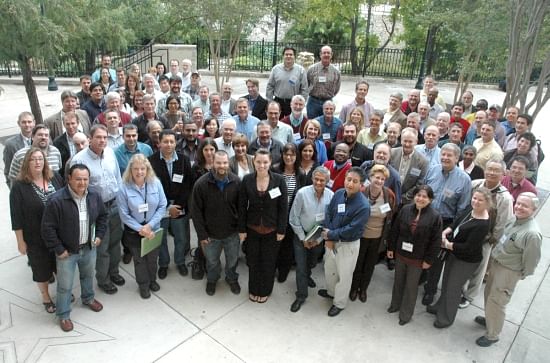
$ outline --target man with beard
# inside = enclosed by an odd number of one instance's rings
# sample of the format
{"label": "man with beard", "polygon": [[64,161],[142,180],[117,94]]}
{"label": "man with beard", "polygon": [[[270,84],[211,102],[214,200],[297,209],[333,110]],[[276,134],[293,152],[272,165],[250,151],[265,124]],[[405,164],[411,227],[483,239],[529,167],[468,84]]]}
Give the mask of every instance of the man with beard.
{"label": "man with beard", "polygon": [[182,91],[182,81],[181,77],[175,76],[170,77],[170,93],[159,100],[157,106],[156,111],[157,115],[163,115],[167,110],[166,100],[170,94],[180,100],[180,111],[184,113],[183,117],[189,117],[192,107],[193,100],[188,94]]}
{"label": "man with beard", "polygon": [[418,112],[418,105],[420,101],[420,90],[413,89],[409,91],[408,95],[408,99],[402,102],[401,107],[401,111],[406,115],[408,115],[412,112]]}
{"label": "man with beard", "polygon": [[343,142],[347,144],[350,150],[350,158],[353,166],[361,166],[365,161],[373,159],[373,152],[363,145],[357,142],[357,137],[359,132],[358,127],[354,124],[350,122],[343,125]]}
{"label": "man with beard", "polygon": [[281,121],[292,127],[294,136],[294,141],[297,142],[302,139],[303,134],[305,125],[307,124],[308,118],[303,114],[303,110],[305,106],[305,99],[301,95],[297,95],[292,97],[290,105],[291,110],[290,114],[282,118]]}

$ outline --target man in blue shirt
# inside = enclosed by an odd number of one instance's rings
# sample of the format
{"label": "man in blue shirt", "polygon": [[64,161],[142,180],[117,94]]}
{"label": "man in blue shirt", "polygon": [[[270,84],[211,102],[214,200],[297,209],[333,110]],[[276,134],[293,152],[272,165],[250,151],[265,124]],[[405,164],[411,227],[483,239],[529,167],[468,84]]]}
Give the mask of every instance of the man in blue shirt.
{"label": "man in blue shirt", "polygon": [[153,154],[152,148],[148,145],[137,141],[138,137],[138,128],[136,125],[129,123],[131,124],[126,124],[123,128],[123,135],[124,143],[115,149],[115,153],[119,167],[121,175],[123,174],[126,168],[131,157],[135,154],[139,153],[144,154],[147,158]]}
{"label": "man in blue shirt", "polygon": [[249,113],[248,100],[243,98],[237,99],[236,107],[237,115],[233,116],[233,118],[236,122],[237,126],[236,131],[245,135],[249,141],[249,142],[255,138],[255,132],[257,124],[260,120]]}

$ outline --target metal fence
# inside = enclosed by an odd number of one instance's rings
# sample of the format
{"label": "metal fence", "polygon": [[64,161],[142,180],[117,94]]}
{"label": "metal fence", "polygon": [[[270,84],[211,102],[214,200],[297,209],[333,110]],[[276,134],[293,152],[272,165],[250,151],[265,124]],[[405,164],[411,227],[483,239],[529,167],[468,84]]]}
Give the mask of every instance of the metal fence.
{"label": "metal fence", "polygon": [[[340,68],[341,74],[414,79],[418,77],[423,57],[424,50],[414,49],[387,49],[359,47],[352,49],[348,46],[338,45],[331,45],[333,52],[333,63]],[[299,52],[308,52],[313,53],[317,62],[321,44],[296,43],[277,43],[261,40],[263,41],[241,41],[237,44],[235,56],[232,60],[233,64],[233,70],[244,71],[269,72],[274,64],[282,62],[283,48],[288,45],[293,47]],[[461,55],[448,52],[433,53],[433,65],[432,74],[439,80],[454,81],[458,79],[460,65],[462,60]],[[471,81],[485,83],[496,83],[505,78],[504,62],[492,62],[486,59],[482,59],[477,73]],[[197,40],[197,61],[199,69],[212,69],[215,64],[207,40]],[[228,65],[230,60],[230,47],[228,41],[222,41],[220,59],[221,68]]]}

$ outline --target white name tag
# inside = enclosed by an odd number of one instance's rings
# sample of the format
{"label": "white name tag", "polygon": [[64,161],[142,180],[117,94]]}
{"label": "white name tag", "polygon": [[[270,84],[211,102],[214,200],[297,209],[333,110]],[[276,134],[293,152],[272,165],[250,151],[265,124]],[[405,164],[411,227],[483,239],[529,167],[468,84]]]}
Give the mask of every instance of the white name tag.
{"label": "white name tag", "polygon": [[322,83],[326,83],[327,81],[327,77],[325,76],[319,76],[319,82]]}
{"label": "white name tag", "polygon": [[386,213],[391,211],[391,207],[390,207],[389,203],[384,203],[384,204],[380,206],[380,212],[382,213]]}
{"label": "white name tag", "polygon": [[87,212],[79,212],[79,220],[82,221],[86,221],[88,219],[88,215]]}
{"label": "white name tag", "polygon": [[293,134],[294,138],[295,141],[299,141],[301,138],[301,137],[300,133],[295,133]]}
{"label": "white name tag", "polygon": [[331,178],[327,183],[327,187],[330,188],[332,188],[334,183],[334,182]]}
{"label": "white name tag", "polygon": [[279,188],[280,187],[277,187],[269,191],[269,196],[270,194],[271,199],[274,199],[280,196],[281,196],[281,192]]}
{"label": "white name tag", "polygon": [[413,251],[413,244],[411,243],[406,242],[402,242],[402,249],[405,251],[412,253]]}
{"label": "white name tag", "polygon": [[138,212],[142,213],[147,212],[148,212],[148,204],[144,203],[145,204],[140,204],[138,207]]}
{"label": "white name tag", "polygon": [[338,213],[345,213],[345,204],[338,204]]}
{"label": "white name tag", "polygon": [[325,217],[325,214],[323,213],[317,213],[315,216],[315,220],[316,222],[320,222],[324,221]]}
{"label": "white name tag", "polygon": [[420,175],[421,171],[420,169],[416,168],[411,168],[410,173],[413,176],[418,177]]}
{"label": "white name tag", "polygon": [[182,183],[183,179],[183,175],[179,174],[173,174],[172,181],[176,183]]}
{"label": "white name tag", "polygon": [[374,146],[374,144],[373,143],[369,143],[367,146],[368,149],[373,150]]}
{"label": "white name tag", "polygon": [[331,134],[329,133],[324,133],[322,134],[323,140],[330,140],[331,138]]}

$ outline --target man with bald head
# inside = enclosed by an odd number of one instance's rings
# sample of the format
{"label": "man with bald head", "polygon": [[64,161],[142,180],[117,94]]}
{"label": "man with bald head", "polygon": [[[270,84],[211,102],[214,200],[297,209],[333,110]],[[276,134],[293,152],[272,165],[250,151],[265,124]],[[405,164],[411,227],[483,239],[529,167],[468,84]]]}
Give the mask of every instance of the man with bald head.
{"label": "man with bald head", "polygon": [[435,124],[426,128],[424,132],[424,137],[425,143],[422,145],[418,145],[414,148],[425,157],[428,162],[428,169],[433,166],[440,165],[440,149],[438,145],[439,137],[439,130]]}
{"label": "man with bald head", "polygon": [[402,102],[401,106],[401,110],[405,115],[409,115],[412,112],[418,112],[418,107],[420,100],[420,90],[415,89],[411,89],[408,94],[408,99]]}
{"label": "man with bald head", "polygon": [[450,114],[446,112],[440,112],[436,119],[436,125],[439,131],[440,138],[438,139],[441,141],[449,139],[449,133],[448,135],[449,130],[450,120]]}
{"label": "man with bald head", "polygon": [[331,47],[325,44],[320,51],[320,62],[314,64],[307,69],[307,82],[309,91],[309,95],[306,108],[308,120],[323,115],[323,106],[326,101],[330,100],[337,95],[340,89],[341,82],[340,77],[340,72],[335,66],[330,63],[333,55]]}
{"label": "man with bald head", "polygon": [[235,109],[236,103],[236,99],[232,98],[233,87],[232,87],[231,83],[227,82],[225,82],[222,86],[222,94],[221,107],[222,111],[229,114],[233,117],[236,113]]}
{"label": "man with bald head", "polygon": [[438,88],[434,86],[435,87],[431,87],[428,91],[427,97],[427,101],[430,106],[429,116],[433,119],[435,120],[440,113],[445,111],[444,107],[435,101],[439,99],[439,92]]}
{"label": "man with bald head", "polygon": [[430,110],[430,106],[428,102],[420,102],[418,106],[418,112],[420,120],[420,131],[423,133],[425,129],[429,126],[434,125],[436,124],[434,119],[431,118],[429,114]]}

